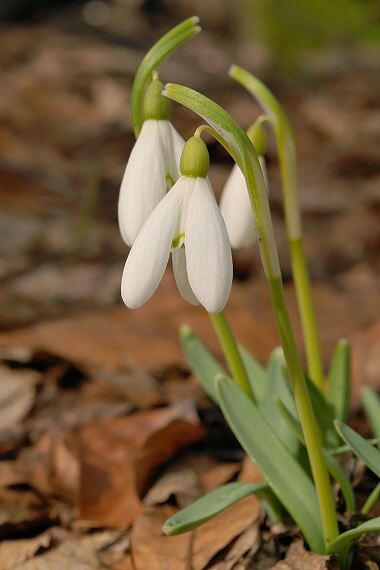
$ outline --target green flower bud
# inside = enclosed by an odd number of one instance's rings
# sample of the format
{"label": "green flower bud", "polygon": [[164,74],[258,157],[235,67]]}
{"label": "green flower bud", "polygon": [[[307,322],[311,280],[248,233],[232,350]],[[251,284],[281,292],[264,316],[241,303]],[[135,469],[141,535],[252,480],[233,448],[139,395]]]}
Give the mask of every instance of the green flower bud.
{"label": "green flower bud", "polygon": [[259,156],[264,156],[266,149],[266,134],[262,126],[261,121],[257,121],[248,129],[247,134],[253,145],[256,151]]}
{"label": "green flower bud", "polygon": [[208,173],[210,162],[207,146],[200,136],[192,136],[186,143],[183,150],[180,161],[180,173],[184,176],[195,178],[199,177],[206,178]]}
{"label": "green flower bud", "polygon": [[169,99],[161,94],[164,88],[163,83],[156,78],[152,80],[147,89],[144,100],[144,112],[145,120],[169,120],[171,112],[171,103]]}

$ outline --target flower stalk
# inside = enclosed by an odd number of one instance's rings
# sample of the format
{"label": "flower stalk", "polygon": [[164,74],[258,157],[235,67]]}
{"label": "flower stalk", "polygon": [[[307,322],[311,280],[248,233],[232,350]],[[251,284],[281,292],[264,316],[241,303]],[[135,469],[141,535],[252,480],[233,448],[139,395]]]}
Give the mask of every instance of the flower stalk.
{"label": "flower stalk", "polygon": [[258,101],[264,109],[275,132],[284,194],[284,207],[286,227],[290,250],[293,275],[304,336],[309,375],[319,389],[323,389],[323,367],[315,313],[311,292],[310,280],[304,252],[300,209],[297,185],[297,171],[295,141],[289,122],[277,100],[264,84],[255,77],[240,67],[233,65],[229,72],[230,76],[246,88]]}
{"label": "flower stalk", "polygon": [[233,378],[243,391],[255,402],[255,398],[251,389],[248,377],[237,346],[236,341],[228,323],[225,313],[222,310],[222,312],[215,314],[208,313],[219,341],[223,349],[224,354]]}

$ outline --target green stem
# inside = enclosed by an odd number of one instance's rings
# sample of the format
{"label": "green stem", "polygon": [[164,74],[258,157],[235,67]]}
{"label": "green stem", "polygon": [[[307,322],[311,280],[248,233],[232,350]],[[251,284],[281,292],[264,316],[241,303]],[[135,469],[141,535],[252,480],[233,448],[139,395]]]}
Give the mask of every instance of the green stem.
{"label": "green stem", "polygon": [[258,101],[264,109],[269,118],[276,136],[278,154],[283,188],[285,217],[287,234],[291,252],[292,266],[297,298],[305,342],[309,376],[320,390],[323,385],[323,369],[320,344],[318,336],[315,316],[312,299],[310,283],[306,261],[303,251],[302,238],[302,228],[300,208],[297,184],[297,158],[294,137],[290,124],[278,100],[262,82],[244,69],[237,66],[232,66],[228,74],[245,87]]}
{"label": "green stem", "polygon": [[209,313],[210,318],[219,341],[221,345],[227,362],[232,375],[234,379],[239,386],[254,402],[255,399],[251,389],[248,377],[238,349],[237,344],[226,317],[223,311],[216,314]]}
{"label": "green stem", "polygon": [[[310,280],[304,251],[299,199],[297,188],[296,165],[296,153],[294,141],[290,126],[285,116],[281,122],[277,119],[276,135],[284,197],[284,208],[287,233],[291,256],[292,270],[304,338],[309,376],[319,389],[323,391],[323,368],[320,343],[312,297]],[[281,126],[282,122],[286,120],[286,126]]]}
{"label": "green stem", "polygon": [[308,372],[310,377],[318,388],[322,391],[323,387],[323,369],[320,346],[317,328],[314,306],[312,301],[310,280],[305,258],[302,238],[289,240],[290,247],[293,277],[298,301],[308,364]]}
{"label": "green stem", "polygon": [[322,444],[316,419],[307,387],[304,374],[297,350],[286,304],[281,277],[267,280],[268,282],[275,318],[290,378],[308,453],[311,468],[318,498],[326,548],[333,539],[337,537],[339,533],[333,496],[328,473],[322,450]]}

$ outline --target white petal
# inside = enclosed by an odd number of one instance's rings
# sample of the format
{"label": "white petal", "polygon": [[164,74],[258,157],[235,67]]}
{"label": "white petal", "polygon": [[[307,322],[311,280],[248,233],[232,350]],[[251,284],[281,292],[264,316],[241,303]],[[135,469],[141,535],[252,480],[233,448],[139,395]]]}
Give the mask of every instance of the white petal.
{"label": "white petal", "polygon": [[124,303],[132,309],[140,307],[151,297],[157,288],[163,276],[168,261],[173,235],[177,222],[180,205],[180,193],[175,185],[152,213],[142,228],[130,252],[124,268],[121,285],[121,293]]}
{"label": "white petal", "polygon": [[128,245],[132,245],[146,220],[166,193],[166,177],[162,145],[158,125],[159,121],[147,120],[143,125],[141,132],[133,148],[126,167],[120,190],[118,209],[119,227],[123,239]]}
{"label": "white petal", "polygon": [[170,122],[161,120],[158,124],[162,149],[164,159],[167,190],[169,190],[178,179],[180,175],[179,165],[182,152],[185,142]]}
{"label": "white petal", "polygon": [[172,252],[173,268],[176,283],[178,288],[181,295],[186,301],[195,306],[200,304],[192,290],[189,283],[186,266],[186,256],[184,248],[180,248]]}
{"label": "white petal", "polygon": [[[220,209],[225,222],[231,245],[234,248],[246,247],[252,245],[257,239],[257,233],[255,229],[255,222],[251,204],[246,184],[245,179],[239,167],[235,164],[227,181],[223,190],[220,202]],[[267,188],[268,188],[266,164],[264,156],[259,156],[259,161]]]}
{"label": "white petal", "polygon": [[184,244],[185,240],[185,235],[187,214],[189,199],[191,198],[194,186],[196,182],[196,178],[183,176],[178,180],[180,191],[180,199],[181,201],[180,210],[175,231],[173,238],[175,245],[174,249],[178,249]]}
{"label": "white petal", "polygon": [[225,222],[231,245],[234,248],[244,247],[253,244],[256,238],[255,223],[248,192],[244,176],[239,167],[235,164],[227,181],[223,190],[220,202],[220,210]]}
{"label": "white petal", "polygon": [[232,283],[232,259],[230,243],[223,219],[216,203],[212,189],[207,179],[197,178],[188,206],[185,235],[185,241],[188,277],[191,288],[202,305],[211,313],[218,313],[224,308],[230,292]]}

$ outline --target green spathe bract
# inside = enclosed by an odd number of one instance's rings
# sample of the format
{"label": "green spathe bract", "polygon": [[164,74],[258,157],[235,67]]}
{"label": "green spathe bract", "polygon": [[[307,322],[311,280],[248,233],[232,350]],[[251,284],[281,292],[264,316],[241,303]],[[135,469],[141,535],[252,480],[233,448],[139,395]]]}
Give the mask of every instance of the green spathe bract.
{"label": "green spathe bract", "polygon": [[191,17],[172,29],[159,40],[148,52],[145,56],[136,74],[132,88],[131,97],[131,105],[133,125],[136,138],[137,138],[141,130],[144,119],[142,107],[143,103],[144,91],[152,78],[152,74],[160,68],[160,67],[177,48],[200,31],[200,27],[197,25],[199,21],[199,17]]}

